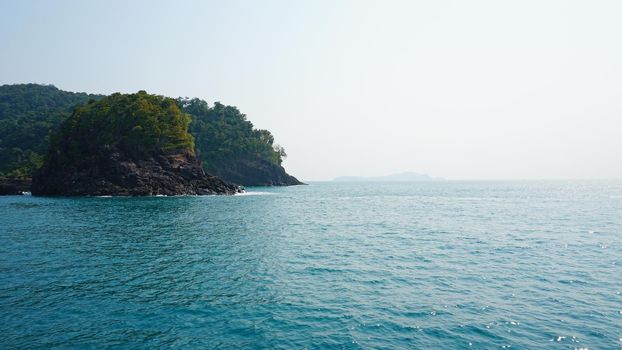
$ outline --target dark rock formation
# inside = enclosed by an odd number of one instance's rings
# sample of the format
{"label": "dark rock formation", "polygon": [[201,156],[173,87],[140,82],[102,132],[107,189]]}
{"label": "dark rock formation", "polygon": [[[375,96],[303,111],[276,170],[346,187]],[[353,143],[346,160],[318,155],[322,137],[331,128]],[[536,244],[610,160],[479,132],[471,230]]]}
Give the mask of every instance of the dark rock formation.
{"label": "dark rock formation", "polygon": [[187,131],[190,119],[179,110],[175,100],[140,91],[135,94],[113,94],[98,101],[93,101],[75,109],[72,115],[64,121],[58,133],[54,135],[43,166],[33,176],[32,195],[60,195],[65,196],[98,195],[132,196],[230,194],[242,191],[238,187],[206,173],[195,156],[193,138]]}
{"label": "dark rock formation", "polygon": [[31,179],[14,179],[0,178],[0,195],[21,195],[25,192],[30,192],[31,184]]}
{"label": "dark rock formation", "polygon": [[300,185],[304,184],[294,177],[286,173],[282,166],[272,163],[262,159],[254,160],[239,160],[225,164],[220,164],[215,168],[208,167],[209,172],[230,182],[237,184],[241,184],[245,186],[281,186]]}
{"label": "dark rock formation", "polygon": [[111,150],[107,155],[85,160],[79,164],[70,166],[58,166],[53,163],[47,163],[34,175],[32,189],[32,195],[70,196],[91,195],[96,196],[103,195],[126,196],[234,194],[243,190],[239,187],[225,182],[217,177],[206,174],[193,154],[187,153],[168,154],[164,153],[155,154],[137,159],[129,157],[118,150]]}

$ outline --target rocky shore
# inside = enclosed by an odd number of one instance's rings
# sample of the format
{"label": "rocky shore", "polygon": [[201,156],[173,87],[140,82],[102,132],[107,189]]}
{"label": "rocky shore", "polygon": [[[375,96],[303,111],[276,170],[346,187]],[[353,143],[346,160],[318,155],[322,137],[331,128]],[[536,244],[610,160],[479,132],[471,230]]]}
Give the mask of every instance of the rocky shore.
{"label": "rocky shore", "polygon": [[30,192],[31,186],[31,179],[18,179],[0,178],[0,195],[22,195],[26,193]]}
{"label": "rocky shore", "polygon": [[209,172],[230,182],[247,186],[281,186],[304,185],[296,178],[288,174],[282,166],[260,159],[254,160],[239,160],[212,168],[208,168]]}
{"label": "rocky shore", "polygon": [[53,163],[48,163],[36,173],[33,179],[32,190],[32,195],[57,196],[100,196],[104,195],[119,196],[192,195],[233,194],[243,192],[242,188],[223,181],[219,178],[205,173],[195,156],[189,153],[162,154],[153,154],[136,160],[115,149],[107,155],[87,160],[77,165],[71,166],[57,166]]}

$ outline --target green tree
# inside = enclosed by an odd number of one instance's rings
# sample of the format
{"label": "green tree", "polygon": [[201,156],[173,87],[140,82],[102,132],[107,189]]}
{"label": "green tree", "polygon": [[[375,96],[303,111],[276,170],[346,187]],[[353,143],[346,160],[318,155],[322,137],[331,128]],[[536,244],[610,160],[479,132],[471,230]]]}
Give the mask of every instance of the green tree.
{"label": "green tree", "polygon": [[220,168],[229,167],[243,160],[263,160],[279,166],[286,155],[284,148],[274,144],[274,136],[267,130],[255,129],[252,123],[236,107],[223,105],[217,101],[212,108],[205,101],[198,99],[179,98],[178,103],[183,111],[192,115],[192,122],[190,126],[190,132],[194,135],[198,155],[203,161],[204,166],[208,171],[217,173]]}
{"label": "green tree", "polygon": [[107,153],[115,149],[123,150],[126,154],[139,156],[156,151],[180,151],[194,153],[194,138],[187,132],[191,116],[182,113],[174,99],[148,94],[143,90],[135,94],[124,94],[116,93],[97,101],[93,101],[83,106],[77,107],[71,116],[63,122],[58,133],[54,137],[47,157],[55,161],[74,163],[82,159]]}
{"label": "green tree", "polygon": [[47,152],[50,136],[71,113],[74,108],[91,100],[99,99],[104,96],[62,91],[51,85],[26,84],[0,85],[0,176],[20,178],[30,177],[34,171],[41,166],[43,155]]}

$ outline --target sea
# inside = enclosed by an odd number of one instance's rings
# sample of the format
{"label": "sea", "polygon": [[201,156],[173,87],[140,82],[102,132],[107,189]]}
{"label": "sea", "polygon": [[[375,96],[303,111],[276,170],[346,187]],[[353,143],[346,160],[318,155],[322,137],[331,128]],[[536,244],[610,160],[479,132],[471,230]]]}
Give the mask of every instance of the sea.
{"label": "sea", "polygon": [[622,181],[441,181],[437,182],[371,183],[312,182],[308,186],[249,188],[245,195],[130,198],[109,197],[53,198],[22,196],[0,197],[0,349],[420,349],[622,349]]}

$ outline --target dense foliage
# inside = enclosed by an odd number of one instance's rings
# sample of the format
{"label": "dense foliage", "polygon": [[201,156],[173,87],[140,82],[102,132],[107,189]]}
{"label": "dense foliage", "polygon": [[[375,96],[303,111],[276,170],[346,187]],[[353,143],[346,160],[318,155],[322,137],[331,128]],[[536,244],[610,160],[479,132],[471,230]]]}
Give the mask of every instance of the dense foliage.
{"label": "dense foliage", "polygon": [[47,152],[50,134],[70,115],[74,107],[87,102],[92,99],[98,99],[104,96],[62,91],[51,85],[25,84],[0,86],[0,176],[17,177],[28,177],[42,164],[43,156]]}
{"label": "dense foliage", "polygon": [[122,150],[125,154],[138,156],[155,151],[181,150],[194,152],[193,137],[187,132],[191,117],[181,112],[175,99],[152,95],[140,90],[137,94],[124,94],[116,93],[97,101],[92,101],[85,105],[76,108],[74,112],[62,125],[58,134],[52,139],[49,157],[57,157],[55,161],[74,163],[77,160],[106,154],[115,149]]}
{"label": "dense foliage", "polygon": [[54,142],[55,154],[61,154],[65,157],[77,157],[97,154],[111,147],[121,147],[136,153],[157,148],[166,150],[181,148],[194,149],[208,172],[241,184],[252,184],[251,178],[259,183],[283,183],[276,178],[288,176],[280,165],[286,155],[284,149],[274,143],[274,138],[269,131],[257,129],[236,107],[216,103],[212,106],[200,99],[180,98],[176,100],[140,92],[132,95],[115,94],[107,96],[62,91],[51,85],[21,84],[0,86],[0,177],[30,177],[42,164],[51,142]]}
{"label": "dense foliage", "polygon": [[241,160],[264,160],[274,164],[280,165],[286,154],[283,148],[274,143],[274,138],[268,130],[256,129],[236,107],[223,105],[217,102],[212,108],[204,101],[196,98],[192,99],[183,99],[179,98],[178,102],[185,112],[192,116],[192,122],[190,126],[190,131],[195,138],[195,142],[198,155],[202,160],[207,171],[217,173],[219,169]]}

